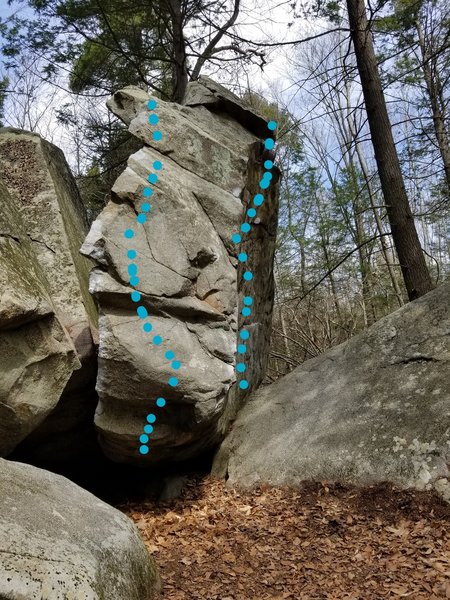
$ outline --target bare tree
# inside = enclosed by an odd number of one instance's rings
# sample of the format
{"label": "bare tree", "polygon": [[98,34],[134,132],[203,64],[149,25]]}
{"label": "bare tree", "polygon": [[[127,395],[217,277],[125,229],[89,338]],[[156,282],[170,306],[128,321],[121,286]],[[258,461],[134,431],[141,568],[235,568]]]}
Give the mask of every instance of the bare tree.
{"label": "bare tree", "polygon": [[57,87],[48,85],[42,75],[41,70],[42,65],[40,60],[31,54],[24,54],[7,72],[8,86],[5,94],[6,98],[4,120],[5,125],[38,133],[52,142],[57,126],[55,114],[60,101],[60,91]]}
{"label": "bare tree", "polygon": [[392,128],[387,110],[372,39],[372,35],[363,0],[347,0],[348,15],[354,49],[366,107],[369,126],[380,179],[394,242],[400,263],[409,299],[414,300],[431,290],[433,286],[420,243],[408,199],[399,160],[392,133]]}

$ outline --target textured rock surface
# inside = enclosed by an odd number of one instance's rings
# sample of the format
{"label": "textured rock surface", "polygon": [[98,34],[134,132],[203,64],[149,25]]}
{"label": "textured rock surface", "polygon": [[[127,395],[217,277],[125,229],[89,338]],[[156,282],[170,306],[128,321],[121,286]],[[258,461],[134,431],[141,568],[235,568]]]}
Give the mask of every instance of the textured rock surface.
{"label": "textured rock surface", "polygon": [[[156,143],[151,136],[155,128],[148,121],[147,95],[137,88],[127,88],[115,94],[107,106],[128,125],[130,131],[144,143],[144,147],[130,157],[127,168],[114,185],[113,199],[94,222],[81,250],[99,265],[91,272],[90,289],[100,303],[99,375],[97,385],[100,401],[96,416],[96,424],[104,450],[113,460],[146,463],[185,459],[210,446],[219,439],[228,416],[242,399],[236,393],[234,368],[238,320],[238,298],[242,267],[238,263],[231,235],[238,230],[261,179],[266,151],[254,131],[266,128],[265,120],[253,113],[249,130],[233,115],[233,96],[221,88],[228,104],[215,103],[214,113],[200,103],[194,107],[158,102],[157,112],[163,139]],[[277,215],[277,172],[259,214],[260,223],[254,226],[246,244],[250,268],[254,274],[254,283],[245,286],[245,293],[256,297],[252,316],[245,322],[253,332],[250,352],[249,379],[253,388],[260,384],[266,367],[273,295],[272,267]],[[127,251],[136,249],[141,302],[148,310],[153,328],[151,335],[145,334],[130,297]],[[166,398],[167,406],[159,411],[149,454],[143,458],[139,453],[139,439],[148,412],[160,394]],[[152,197],[150,217],[144,225],[136,225],[136,216],[144,199],[142,193],[155,160],[163,162]],[[177,373],[180,383],[174,390],[167,383],[174,372],[164,354],[169,348],[183,364]],[[132,241],[126,240],[123,233],[130,226],[137,232]],[[160,347],[152,346],[153,334],[161,335],[164,341]]]}
{"label": "textured rock surface", "polygon": [[229,483],[247,486],[262,482],[294,486],[304,479],[324,479],[363,484],[388,480],[401,485],[422,489],[433,486],[450,501],[449,469],[450,465],[450,283],[446,283],[427,295],[381,320],[364,333],[314,359],[308,361],[275,383],[257,391],[242,410],[216,456],[214,467],[215,474],[228,477]]}
{"label": "textured rock surface", "polygon": [[5,455],[12,451],[29,433],[35,429],[56,406],[74,370],[80,367],[73,344],[55,314],[45,275],[36,258],[32,245],[26,233],[22,218],[4,184],[0,181],[0,358],[0,454]]}
{"label": "textured rock surface", "polygon": [[[58,449],[68,446],[69,435],[80,437],[79,425],[92,413],[96,400],[94,393],[95,377],[95,350],[92,334],[96,326],[96,308],[88,290],[89,261],[78,252],[87,230],[84,210],[72,176],[61,151],[34,134],[12,129],[0,129],[0,173],[8,192],[2,187],[2,235],[0,253],[2,293],[0,304],[0,327],[6,331],[2,336],[0,371],[2,405],[7,414],[13,412],[22,424],[8,440],[0,442],[2,456],[8,453],[33,430],[33,438],[27,441],[36,459],[40,451],[63,458]],[[65,343],[75,355],[63,368],[59,355]],[[56,350],[51,340],[56,334],[46,335],[46,323],[57,329],[61,350]],[[9,428],[7,418],[2,425]],[[77,452],[78,443],[71,447]],[[65,377],[70,368],[70,378]]]}
{"label": "textured rock surface", "polygon": [[196,82],[191,82],[188,88],[184,102],[185,106],[206,106],[210,111],[219,113],[228,112],[232,114],[234,119],[250,131],[259,137],[266,138],[268,133],[266,122],[259,117],[249,106],[227,90],[207,77],[201,75]]}
{"label": "textured rock surface", "polygon": [[68,600],[72,599],[97,600],[109,599],[132,600],[149,600],[156,597],[160,586],[156,568],[132,522],[121,513],[62,477],[27,465],[0,459],[0,511],[2,515],[0,522],[0,598],[7,600]]}

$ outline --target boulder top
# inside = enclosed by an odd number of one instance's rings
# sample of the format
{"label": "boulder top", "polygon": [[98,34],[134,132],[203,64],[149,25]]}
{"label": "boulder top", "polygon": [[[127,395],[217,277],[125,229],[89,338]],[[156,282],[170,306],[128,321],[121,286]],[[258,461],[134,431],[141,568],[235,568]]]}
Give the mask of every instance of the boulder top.
{"label": "boulder top", "polygon": [[[220,84],[205,76],[200,76],[198,80],[189,82],[183,104],[191,107],[203,105],[213,112],[223,112],[233,117],[248,130],[258,137],[263,138],[267,137],[269,132],[267,128],[268,120],[264,117],[255,109],[232,92]],[[271,134],[273,138],[273,132]]]}
{"label": "boulder top", "polygon": [[[258,138],[275,137],[275,133],[267,128],[268,120],[246,102],[220,84],[205,76],[200,76],[198,80],[189,82],[182,106],[193,108],[203,106],[213,113],[221,113],[229,116]],[[114,93],[112,97],[107,101],[107,107],[127,125],[141,112],[142,106],[152,96],[143,89],[136,86],[127,86]]]}

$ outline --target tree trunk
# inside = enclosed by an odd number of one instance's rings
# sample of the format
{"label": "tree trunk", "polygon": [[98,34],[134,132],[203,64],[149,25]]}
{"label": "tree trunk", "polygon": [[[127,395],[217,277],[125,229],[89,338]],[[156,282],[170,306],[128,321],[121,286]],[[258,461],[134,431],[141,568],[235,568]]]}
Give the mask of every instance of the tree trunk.
{"label": "tree trunk", "polygon": [[404,304],[401,290],[392,264],[390,260],[386,240],[384,236],[384,229],[380,214],[376,208],[375,193],[371,181],[367,164],[358,141],[356,141],[355,146],[360,165],[368,192],[370,203],[376,224],[378,233],[380,237],[380,244],[382,253],[391,281],[399,306],[400,308]]}
{"label": "tree trunk", "polygon": [[287,329],[284,315],[283,310],[283,306],[281,303],[279,306],[279,313],[280,323],[282,334],[285,353],[287,359],[286,361],[284,374],[288,374],[291,369],[289,365],[290,363],[291,355],[287,333]]}
{"label": "tree trunk", "polygon": [[376,195],[375,191],[373,187],[366,159],[361,147],[352,117],[353,110],[350,99],[350,94],[346,93],[347,103],[346,122],[350,135],[351,142],[354,146],[366,187],[370,204],[375,221],[380,240],[381,251],[387,268],[398,303],[400,308],[404,304],[401,290],[393,267],[390,260],[386,240],[384,234],[383,224],[377,208]]}
{"label": "tree trunk", "polygon": [[188,82],[187,62],[185,42],[183,31],[184,26],[183,17],[180,0],[168,0],[167,6],[169,10],[171,25],[170,29],[172,37],[173,51],[173,82],[172,101],[182,104],[185,95]]}
{"label": "tree trunk", "polygon": [[334,281],[333,267],[329,253],[329,243],[325,236],[322,225],[323,219],[321,203],[317,196],[316,202],[320,223],[319,227],[320,235],[320,246],[324,254],[325,266],[330,284],[330,287],[338,321],[341,326],[344,327],[344,322],[342,317],[342,313],[339,301],[339,296],[337,292],[335,280]]}
{"label": "tree trunk", "polygon": [[347,0],[349,22],[367,113],[372,142],[393,239],[401,267],[409,299],[413,300],[425,294],[434,287],[424,257],[408,200],[388,114],[375,55],[372,37],[367,18],[364,0]]}

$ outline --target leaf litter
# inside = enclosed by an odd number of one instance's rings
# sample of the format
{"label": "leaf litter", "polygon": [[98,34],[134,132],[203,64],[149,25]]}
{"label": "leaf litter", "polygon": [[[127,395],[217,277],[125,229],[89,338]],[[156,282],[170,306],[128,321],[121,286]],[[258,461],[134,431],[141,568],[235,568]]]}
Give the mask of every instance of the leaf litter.
{"label": "leaf litter", "polygon": [[154,500],[124,504],[118,507],[134,520],[150,553],[157,562],[163,583],[163,597],[169,600],[372,600],[408,598],[412,600],[450,599],[450,506],[433,493],[398,489],[388,484],[358,488],[325,482],[315,483],[306,482],[298,489],[262,486],[249,491],[229,487],[221,480],[197,476],[190,479],[179,499],[164,503]]}

